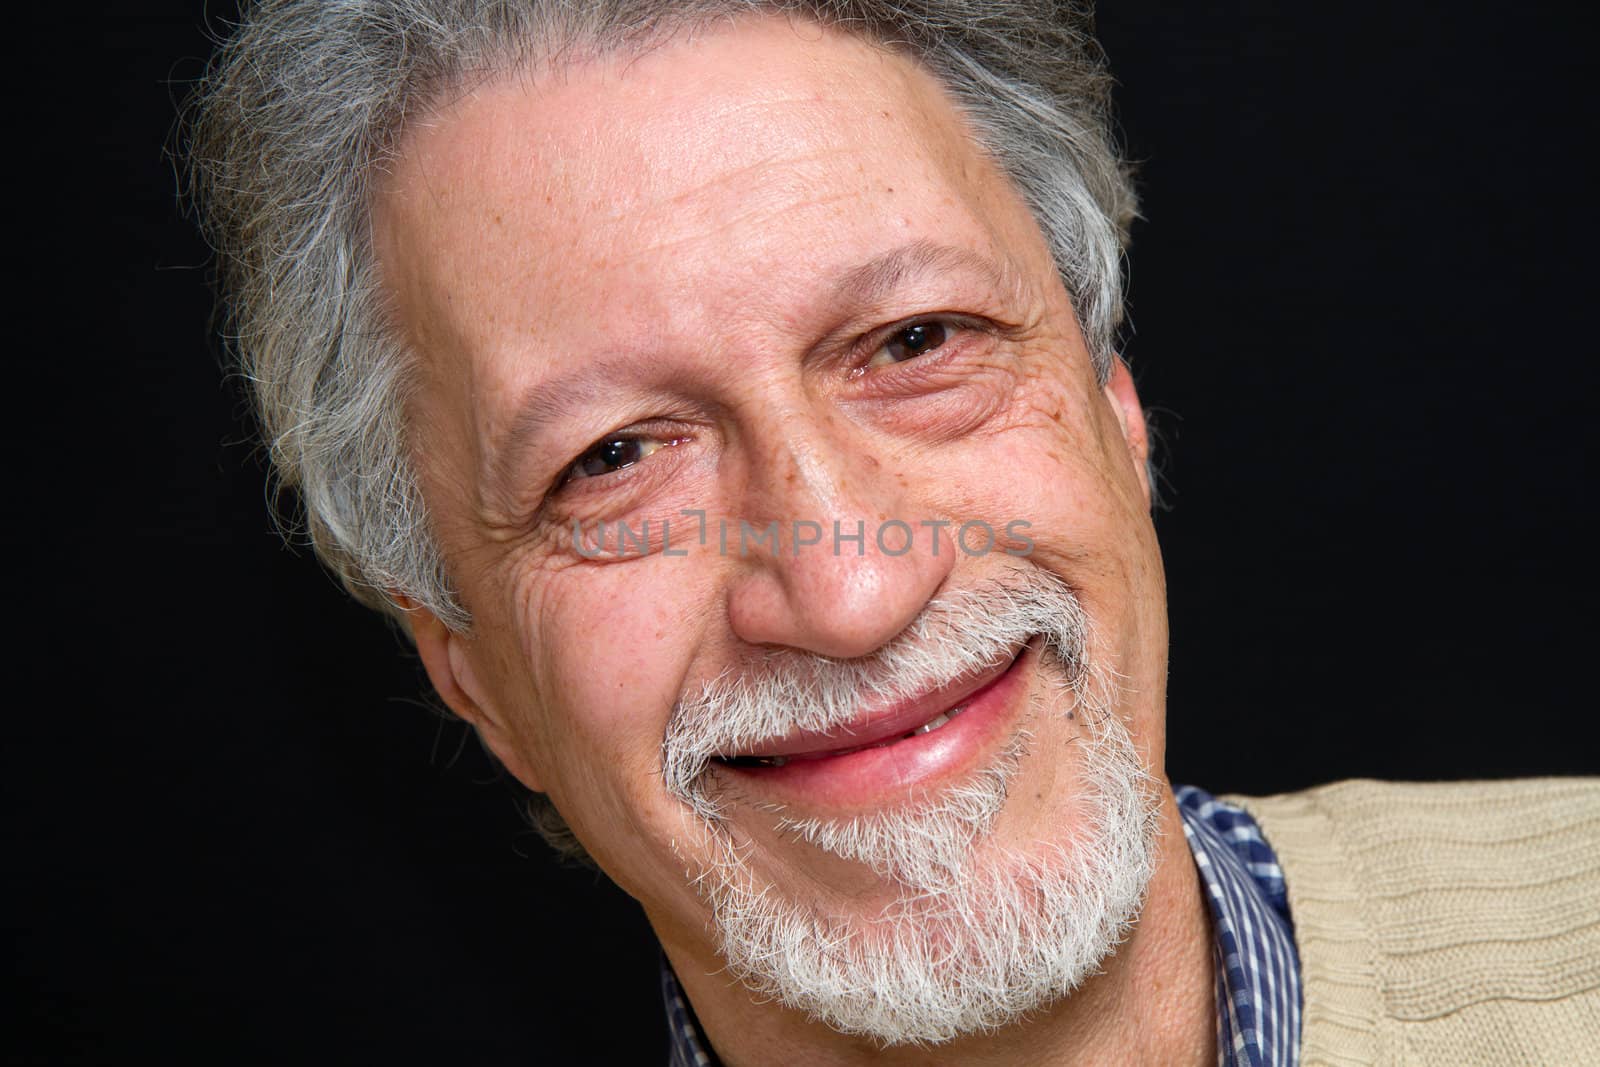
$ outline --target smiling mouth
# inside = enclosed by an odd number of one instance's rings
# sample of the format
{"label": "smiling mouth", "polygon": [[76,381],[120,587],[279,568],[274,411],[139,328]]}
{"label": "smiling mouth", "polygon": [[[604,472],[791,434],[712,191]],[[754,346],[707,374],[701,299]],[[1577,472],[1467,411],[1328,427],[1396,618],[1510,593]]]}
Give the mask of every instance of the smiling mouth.
{"label": "smiling mouth", "polygon": [[723,756],[715,757],[719,762],[732,767],[781,767],[793,762],[816,760],[848,755],[870,749],[886,747],[911,738],[934,732],[964,712],[967,708],[964,704],[939,713],[912,730],[880,740],[838,748],[784,754]]}
{"label": "smiling mouth", "polygon": [[839,758],[874,749],[882,749],[937,732],[964,714],[1017,668],[1030,644],[1026,643],[990,668],[942,687],[919,698],[866,716],[854,724],[822,733],[806,734],[775,740],[753,751],[717,755],[713,762],[732,768],[761,770]]}

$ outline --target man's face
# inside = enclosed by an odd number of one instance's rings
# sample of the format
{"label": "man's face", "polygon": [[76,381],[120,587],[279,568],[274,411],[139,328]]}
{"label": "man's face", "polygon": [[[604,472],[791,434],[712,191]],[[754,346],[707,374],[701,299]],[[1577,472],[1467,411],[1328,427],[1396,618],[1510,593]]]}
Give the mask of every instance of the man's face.
{"label": "man's face", "polygon": [[[1005,636],[974,665],[944,653],[882,673],[882,649],[913,652],[1004,610],[1006,588],[1067,588],[1089,624],[1085,657],[1118,682],[1104,712],[1127,726],[1144,767],[1160,774],[1166,637],[1161,569],[1148,514],[1142,421],[1125,370],[1101,387],[1037,224],[934,81],[908,60],[825,29],[773,20],[741,22],[645,53],[508,77],[468,90],[410,130],[376,207],[377,252],[407,338],[423,357],[411,442],[434,526],[475,627],[464,637],[421,623],[418,642],[436,684],[528,786],[548,793],[600,866],[642,903],[681,974],[716,972],[702,877],[737,857],[749,886],[771,886],[803,913],[869,925],[905,902],[894,868],[823,848],[796,827],[852,827],[947,796],[1004,767],[1003,807],[982,826],[987,854],[1029,857],[1085,834],[1085,726],[1070,670],[1036,633]],[[805,681],[837,661],[858,668],[855,707],[784,706],[820,697]],[[768,716],[722,731],[728,688],[766,694]],[[779,523],[778,545],[739,541],[741,519],[757,532]],[[621,522],[649,532],[647,551],[616,539]],[[793,685],[759,689],[774,670]]]}

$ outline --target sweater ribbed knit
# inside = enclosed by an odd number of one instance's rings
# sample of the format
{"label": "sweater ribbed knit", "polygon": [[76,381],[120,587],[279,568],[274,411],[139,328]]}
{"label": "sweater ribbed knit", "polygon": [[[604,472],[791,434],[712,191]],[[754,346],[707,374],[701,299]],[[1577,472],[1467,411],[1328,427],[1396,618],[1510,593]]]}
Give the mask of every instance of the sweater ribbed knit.
{"label": "sweater ribbed knit", "polygon": [[1303,1065],[1414,1065],[1600,1064],[1600,777],[1449,784],[1390,784],[1355,780],[1279,797],[1223,797],[1255,817],[1284,870],[1304,985]]}

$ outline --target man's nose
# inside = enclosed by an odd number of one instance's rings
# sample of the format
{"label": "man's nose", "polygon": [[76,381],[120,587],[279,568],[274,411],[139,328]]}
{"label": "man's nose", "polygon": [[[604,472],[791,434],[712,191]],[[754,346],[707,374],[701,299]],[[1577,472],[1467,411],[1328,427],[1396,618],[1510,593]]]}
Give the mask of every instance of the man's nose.
{"label": "man's nose", "polygon": [[875,652],[913,621],[950,575],[956,552],[947,527],[918,512],[896,471],[860,443],[791,426],[751,467],[742,509],[754,533],[770,533],[775,522],[778,534],[744,556],[728,592],[728,614],[735,636],[750,644],[790,647],[836,658],[854,658]]}

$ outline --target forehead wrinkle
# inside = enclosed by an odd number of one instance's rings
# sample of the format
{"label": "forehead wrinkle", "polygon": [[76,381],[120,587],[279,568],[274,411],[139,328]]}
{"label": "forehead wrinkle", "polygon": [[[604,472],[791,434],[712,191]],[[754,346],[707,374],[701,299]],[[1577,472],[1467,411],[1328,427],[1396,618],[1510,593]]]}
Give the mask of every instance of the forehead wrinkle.
{"label": "forehead wrinkle", "polygon": [[759,159],[747,161],[705,177],[691,187],[674,191],[652,207],[680,208],[728,186],[740,186],[739,200],[754,199],[759,193],[786,194],[795,189],[810,189],[814,179],[827,176],[831,167],[846,167],[856,148],[850,145],[829,144],[798,156],[775,151]]}
{"label": "forehead wrinkle", "polygon": [[[852,191],[832,194],[807,196],[803,204],[796,201],[765,203],[744,203],[738,211],[721,213],[710,226],[678,228],[679,232],[665,233],[653,240],[644,250],[652,252],[670,252],[705,243],[731,231],[747,231],[772,219],[774,215],[795,213],[803,209],[821,209],[840,202],[857,200],[858,195]],[[772,270],[792,269],[792,264],[772,263]]]}

